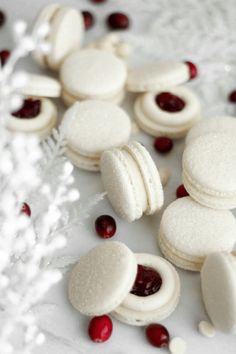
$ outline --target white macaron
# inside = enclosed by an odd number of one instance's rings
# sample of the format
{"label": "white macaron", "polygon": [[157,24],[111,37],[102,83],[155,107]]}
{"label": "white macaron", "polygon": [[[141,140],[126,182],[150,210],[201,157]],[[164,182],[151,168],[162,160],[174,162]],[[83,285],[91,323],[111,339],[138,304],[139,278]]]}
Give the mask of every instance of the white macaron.
{"label": "white macaron", "polygon": [[201,270],[201,282],[203,298],[206,310],[214,326],[221,331],[228,333],[236,334],[236,258],[233,254],[225,253],[215,253],[208,256]]}
{"label": "white macaron", "polygon": [[230,211],[226,210],[216,210],[202,206],[189,197],[185,197],[176,200],[167,207],[163,214],[160,227],[158,238],[159,245],[162,252],[166,258],[179,267],[185,269],[193,271],[200,271],[206,256],[214,252],[219,252],[223,251],[230,252],[233,248],[236,241],[236,219]]}
{"label": "white macaron", "polygon": [[[98,316],[111,312],[117,318],[123,322],[135,325],[143,325],[166,318],[173,312],[178,303],[180,295],[180,281],[177,273],[171,264],[160,257],[148,254],[133,254],[131,250],[122,243],[112,241],[110,242],[105,242],[98,246],[82,257],[72,271],[70,275],[68,287],[69,300],[75,308],[83,314],[91,316]],[[137,281],[137,276],[142,278],[141,272],[151,272],[156,275],[151,287],[149,282],[146,283],[147,290],[152,292],[146,293],[145,285],[141,282]],[[139,291],[141,286],[142,293]]]}
{"label": "white macaron", "polygon": [[188,133],[186,137],[186,144],[190,143],[197,138],[203,135],[206,135],[210,133],[221,133],[232,134],[236,137],[236,117],[225,116],[221,116],[219,117],[214,117],[203,119],[195,124]]}
{"label": "white macaron", "polygon": [[26,84],[22,88],[18,90],[19,93],[26,96],[41,97],[56,98],[61,96],[61,86],[59,81],[55,79],[48,76],[35,74],[27,74],[27,80]]}
{"label": "white macaron", "polygon": [[231,209],[236,208],[236,141],[234,135],[230,134],[220,133],[215,134],[211,133],[211,134],[201,136],[187,145],[183,155],[183,182],[188,192],[193,199],[206,206],[217,209]]}
{"label": "white macaron", "polygon": [[20,132],[28,134],[33,134],[37,135],[40,139],[44,139],[51,133],[52,129],[56,126],[57,122],[57,108],[51,100],[44,98],[30,98],[25,100],[21,109],[16,112],[12,113],[9,117],[7,121],[7,126],[10,131],[15,132]]}
{"label": "white macaron", "polygon": [[54,70],[58,70],[65,58],[73,51],[79,48],[83,42],[84,32],[84,21],[82,15],[78,9],[76,9],[58,4],[50,4],[42,9],[36,21],[34,28],[35,32],[43,23],[49,23],[50,27],[50,32],[47,39],[50,45],[50,50],[48,54],[44,54],[38,50],[33,52],[33,57],[38,64],[44,67],[48,67]]}
{"label": "white macaron", "polygon": [[120,59],[112,53],[105,50],[93,49],[85,49],[81,51],[76,51],[67,57],[61,67],[60,76],[63,89],[62,93],[62,97],[66,105],[68,105],[74,102],[89,99],[96,99],[109,101],[115,103],[120,103],[124,95],[124,87],[127,76],[127,71],[126,64]]}
{"label": "white macaron", "polygon": [[155,164],[147,150],[138,142],[132,142],[119,149],[112,149],[104,152],[101,159],[101,168],[102,180],[110,202],[117,214],[121,217],[130,222],[140,218],[145,214],[150,215],[161,209],[164,201],[163,190],[159,173]]}
{"label": "white macaron", "polygon": [[135,255],[136,257],[137,264],[153,269],[160,275],[162,282],[160,289],[157,292],[147,296],[139,296],[133,293],[129,293],[119,307],[118,307],[111,313],[114,317],[123,322],[131,325],[144,326],[154,322],[159,322],[170,316],[174,311],[178,304],[180,296],[180,280],[178,274],[173,266],[169,262],[162,258],[155,255],[142,253]]}
{"label": "white macaron", "polygon": [[95,171],[99,171],[101,154],[106,150],[114,147],[118,147],[128,142],[131,132],[131,122],[129,117],[123,109],[112,103],[103,101],[90,100],[75,103],[65,114],[63,120],[63,124],[65,128],[65,132],[67,143],[67,148],[66,153],[70,160],[78,167],[86,170]]}
{"label": "white macaron", "polygon": [[160,62],[158,63],[146,64],[129,70],[127,82],[127,90],[132,92],[136,92],[159,91],[168,90],[171,88],[184,83],[190,80],[191,75],[188,64],[184,63],[176,62]]}
{"label": "white macaron", "polygon": [[201,109],[199,101],[195,94],[188,89],[189,88],[179,86],[169,89],[165,92],[161,91],[149,92],[142,94],[137,97],[134,108],[136,120],[141,129],[153,136],[166,136],[174,138],[180,138],[184,137],[194,124],[200,119],[201,113]]}

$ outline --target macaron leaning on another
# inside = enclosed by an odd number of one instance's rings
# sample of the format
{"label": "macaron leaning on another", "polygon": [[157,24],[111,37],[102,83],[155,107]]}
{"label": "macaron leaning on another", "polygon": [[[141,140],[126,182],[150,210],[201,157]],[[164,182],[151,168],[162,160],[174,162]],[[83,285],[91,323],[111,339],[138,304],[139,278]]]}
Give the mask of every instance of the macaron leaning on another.
{"label": "macaron leaning on another", "polygon": [[62,98],[66,105],[70,105],[77,101],[82,101],[88,99],[95,99],[107,101],[118,104],[123,100],[124,94],[124,88],[127,76],[127,68],[125,63],[112,53],[105,50],[95,49],[84,49],[81,51],[76,51],[67,57],[60,69],[60,77],[63,90],[62,91]]}
{"label": "macaron leaning on another", "polygon": [[203,135],[189,143],[186,147],[183,156],[183,176],[182,174],[183,183],[190,196],[198,202],[211,208],[220,209],[231,209],[236,208],[236,143],[235,136],[231,134],[221,133],[210,133],[212,134]]}
{"label": "macaron leaning on another", "polygon": [[71,108],[66,111],[62,123],[64,126],[67,143],[67,147],[66,154],[71,161],[78,167],[90,171],[99,171],[101,154],[106,150],[114,147],[118,147],[128,142],[131,132],[131,122],[129,117],[123,109],[112,103],[103,101],[91,100],[87,100],[87,101],[75,103]]}
{"label": "macaron leaning on another", "polygon": [[[154,321],[158,321],[167,317],[174,311],[179,301],[180,293],[180,282],[179,277],[173,266],[168,262],[162,258],[151,254],[134,254],[124,243],[111,241],[101,244],[82,256],[71,272],[69,280],[68,289],[69,300],[74,307],[83,314],[90,316],[97,316],[112,312],[112,315],[121,321],[129,324],[138,326],[148,324]],[[148,278],[150,273],[152,279]]]}
{"label": "macaron leaning on another", "polygon": [[28,80],[25,86],[17,91],[26,97],[21,108],[10,115],[7,124],[8,129],[13,132],[19,132],[37,135],[41,140],[51,134],[52,129],[56,126],[58,113],[55,104],[49,99],[44,97],[55,98],[60,96],[61,88],[60,83],[56,80],[46,76],[32,74],[28,75]]}
{"label": "macaron leaning on another", "polygon": [[184,269],[194,271],[200,271],[206,257],[210,254],[216,252],[231,252],[236,242],[236,220],[233,214],[228,210],[216,210],[205,207],[196,202],[190,197],[185,197],[176,200],[167,207],[163,214],[158,235],[158,241],[161,251],[167,259],[177,266]]}
{"label": "macaron leaning on another", "polygon": [[102,155],[101,162],[101,171],[103,184],[109,200],[114,209],[119,216],[130,222],[135,220],[141,218],[143,214],[149,215],[153,214],[162,208],[164,200],[163,189],[159,173],[155,163],[144,146],[137,142],[132,142],[122,147],[105,151]]}
{"label": "macaron leaning on another", "polygon": [[203,299],[206,310],[214,326],[220,330],[227,333],[236,334],[236,257],[235,253],[227,253],[223,252],[221,253],[214,253],[208,256],[203,266],[201,273],[201,282]]}
{"label": "macaron leaning on another", "polygon": [[46,40],[50,45],[50,49],[49,53],[45,54],[38,49],[33,52],[33,58],[40,66],[52,69],[53,70],[58,70],[66,57],[75,50],[81,47],[84,35],[84,23],[83,18],[79,10],[74,8],[69,7],[58,4],[50,4],[43,8],[35,22],[34,28],[35,32],[43,23],[48,23],[50,27],[50,32]]}

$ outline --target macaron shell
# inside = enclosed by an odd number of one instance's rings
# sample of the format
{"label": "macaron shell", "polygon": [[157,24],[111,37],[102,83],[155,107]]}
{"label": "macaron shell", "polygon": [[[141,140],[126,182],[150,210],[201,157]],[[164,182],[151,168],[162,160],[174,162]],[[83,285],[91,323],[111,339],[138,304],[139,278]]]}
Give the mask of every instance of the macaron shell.
{"label": "macaron shell", "polygon": [[[83,98],[78,96],[79,97],[75,97],[64,90],[62,92],[62,99],[64,104],[68,107],[79,101],[80,102],[86,99]],[[103,99],[105,101],[119,105],[121,104],[125,96],[125,91],[122,89],[119,93],[112,97]],[[91,97],[90,99],[95,99]]]}
{"label": "macaron shell", "polygon": [[77,152],[72,149],[71,147],[67,147],[65,153],[65,154],[74,165],[79,168],[84,170],[94,172],[98,172],[100,169],[100,159],[98,158],[94,158],[88,157],[81,155]]}
{"label": "macaron shell", "polygon": [[68,289],[69,299],[74,307],[83,314],[91,316],[96,316],[106,314],[115,309],[124,299],[131,289],[135,280],[137,272],[137,265],[135,256],[124,243],[109,241],[111,242],[105,242],[96,247],[80,259],[76,266],[73,269],[70,275]]}
{"label": "macaron shell", "polygon": [[[34,27],[34,31],[38,31],[37,30],[42,24],[47,23],[50,25],[51,25],[51,21],[56,12],[60,7],[60,5],[58,4],[49,4],[42,9],[36,20]],[[41,66],[45,68],[47,68],[47,64],[46,63],[44,54],[40,51],[38,50],[36,50],[32,52],[32,56],[35,61]]]}
{"label": "macaron shell", "polygon": [[150,92],[143,94],[141,100],[142,108],[145,115],[151,120],[161,125],[169,127],[174,127],[178,128],[189,124],[189,122],[196,120],[196,117],[200,117],[201,110],[199,101],[196,95],[192,91],[187,88],[182,86],[179,86],[174,88],[169,89],[168,92],[175,95],[181,99],[185,102],[185,106],[181,111],[177,112],[168,112],[160,108],[156,102],[155,99],[158,94],[162,93],[162,91]]}
{"label": "macaron shell", "polygon": [[113,54],[103,50],[93,49],[84,49],[81,51],[77,51],[68,56],[61,67],[60,74],[61,80],[64,90],[76,97],[91,98],[89,97],[104,98],[109,98],[119,93],[124,86],[127,75],[127,68],[123,61],[118,58]]}
{"label": "macaron shell", "polygon": [[131,124],[130,119],[126,112],[116,105],[108,102],[93,100],[89,100],[78,103],[76,103],[64,114],[63,123],[67,126],[66,131],[66,137],[69,146],[82,155],[90,157],[101,157],[102,152],[110,148],[120,146],[127,142],[131,133]]}
{"label": "macaron shell", "polygon": [[202,192],[215,197],[224,198],[228,197],[231,198],[235,198],[235,208],[236,206],[236,141],[234,136],[222,133],[212,134],[214,133],[202,136],[187,145],[183,155],[183,174],[187,183],[185,186],[188,191],[189,181],[191,185],[196,185],[198,190],[201,190]]}
{"label": "macaron shell", "polygon": [[25,96],[44,97],[60,97],[61,93],[61,86],[59,82],[59,81],[50,77],[41,75],[33,74],[28,74],[28,78],[27,83],[24,87],[19,90],[19,93],[25,95]]}
{"label": "macaron shell", "polygon": [[189,197],[178,199],[169,205],[164,212],[162,217],[159,234],[159,244],[163,252],[168,259],[178,265],[185,267],[190,263],[192,271],[195,265],[198,271],[206,256],[214,252],[227,251],[231,252],[236,241],[236,219],[230,211],[223,211],[207,208],[199,204]]}
{"label": "macaron shell", "polygon": [[101,174],[104,187],[108,195],[109,200],[117,214],[129,222],[131,222],[141,217],[143,213],[143,204],[141,200],[140,195],[144,186],[138,188],[142,182],[138,183],[136,182],[140,180],[140,174],[138,170],[138,166],[132,171],[133,164],[130,169],[128,163],[122,152],[117,149],[112,149],[103,153],[101,160]]}
{"label": "macaron shell", "polygon": [[128,145],[125,145],[124,148],[126,150],[131,154],[138,165],[143,179],[146,190],[148,201],[147,209],[144,212],[148,215],[152,214],[162,208],[164,201],[164,196],[163,189],[159,173],[157,168],[153,160],[148,152],[139,142],[133,142]]}
{"label": "macaron shell", "polygon": [[53,102],[49,100],[44,98],[45,99],[41,99],[41,110],[40,114],[36,117],[31,119],[18,118],[11,115],[9,118],[7,125],[8,127],[11,131],[15,131],[29,133],[37,133],[37,131],[45,130],[49,127],[55,126],[55,124],[57,120],[57,111],[56,107]]}
{"label": "macaron shell", "polygon": [[236,334],[236,264],[235,257],[230,254],[224,253],[216,253],[208,256],[201,271],[201,281],[203,298],[207,312],[215,327],[225,332]]}
{"label": "macaron shell", "polygon": [[146,115],[143,111],[142,104],[142,96],[141,96],[136,99],[134,107],[135,115],[136,120],[141,129],[147,133],[155,137],[160,136],[167,136],[174,139],[178,139],[183,138],[192,127],[200,118],[199,116],[194,117],[189,123],[179,127],[173,126],[175,127],[165,126],[164,126],[153,121],[149,118]]}
{"label": "macaron shell", "polygon": [[84,22],[81,13],[76,9],[71,8],[67,7],[62,7],[57,10],[55,15],[52,20],[51,27],[51,31],[49,37],[49,41],[51,44],[51,50],[47,56],[47,62],[50,68],[54,70],[58,70],[64,59],[72,52],[80,47],[83,41],[84,33]]}
{"label": "macaron shell", "polygon": [[127,82],[127,87],[128,91],[135,92],[141,92],[161,90],[167,90],[173,87],[181,84],[189,80],[189,71],[188,67],[185,63],[167,62],[162,63],[150,64],[131,69],[129,70]]}
{"label": "macaron shell", "polygon": [[206,135],[210,133],[218,133],[220,132],[225,133],[236,136],[236,117],[226,116],[221,116],[219,117],[213,117],[204,119],[199,122],[191,129],[186,137],[186,144],[190,143],[197,138],[203,135]]}

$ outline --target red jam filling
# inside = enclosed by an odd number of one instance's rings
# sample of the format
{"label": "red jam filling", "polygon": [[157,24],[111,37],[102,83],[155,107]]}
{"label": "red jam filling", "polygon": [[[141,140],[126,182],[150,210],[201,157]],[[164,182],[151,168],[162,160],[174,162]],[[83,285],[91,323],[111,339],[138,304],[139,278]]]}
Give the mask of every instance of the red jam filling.
{"label": "red jam filling", "polygon": [[13,116],[18,118],[27,119],[31,119],[36,117],[40,114],[41,110],[41,101],[39,100],[28,99],[24,100],[23,106],[17,111],[12,113]]}
{"label": "red jam filling", "polygon": [[160,109],[161,109],[165,111],[173,113],[178,112],[183,110],[185,106],[185,102],[179,97],[169,92],[163,92],[157,95],[156,94],[155,100]]}
{"label": "red jam filling", "polygon": [[142,297],[145,297],[154,294],[159,291],[162,285],[162,279],[160,275],[157,271],[152,268],[148,267],[149,266],[138,265],[138,269],[137,276],[135,282],[131,291],[131,295],[132,294]]}

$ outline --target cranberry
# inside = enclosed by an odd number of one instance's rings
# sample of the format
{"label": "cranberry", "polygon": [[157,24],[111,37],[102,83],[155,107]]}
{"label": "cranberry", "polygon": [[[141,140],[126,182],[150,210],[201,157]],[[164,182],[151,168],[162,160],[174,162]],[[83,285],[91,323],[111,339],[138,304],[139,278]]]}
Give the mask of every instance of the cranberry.
{"label": "cranberry", "polygon": [[30,217],[31,215],[31,210],[28,204],[27,203],[23,203],[21,210],[21,212]]}
{"label": "cranberry", "polygon": [[231,103],[236,103],[236,90],[233,91],[229,94],[228,99]]}
{"label": "cranberry", "polygon": [[184,62],[187,64],[189,71],[190,80],[191,80],[197,77],[198,75],[198,71],[197,66],[193,63],[189,61]]}
{"label": "cranberry", "polygon": [[1,10],[0,11],[0,27],[1,27],[5,24],[6,20],[6,16],[4,12]]}
{"label": "cranberry", "polygon": [[177,112],[182,111],[185,106],[185,102],[179,97],[169,92],[163,92],[155,96],[157,97],[155,99],[155,100],[157,104],[162,110],[173,113]]}
{"label": "cranberry", "polygon": [[12,113],[12,115],[18,118],[29,119],[37,117],[40,113],[41,109],[41,100],[25,99],[22,108],[17,111]]}
{"label": "cranberry", "polygon": [[92,13],[88,11],[82,11],[82,13],[84,20],[84,25],[86,30],[90,29],[94,24],[94,17]]}
{"label": "cranberry", "polygon": [[176,190],[176,196],[177,198],[181,198],[184,197],[189,196],[189,194],[185,188],[183,184],[181,184]]}
{"label": "cranberry", "polygon": [[0,52],[0,61],[2,66],[4,66],[9,58],[10,54],[10,51],[5,49],[1,51]]}
{"label": "cranberry", "polygon": [[161,287],[162,283],[162,279],[159,273],[155,270],[149,267],[141,265],[138,265],[138,270],[135,282],[131,291],[132,292],[130,293],[138,296],[145,297],[153,294],[159,291]]}
{"label": "cranberry", "polygon": [[95,317],[90,321],[88,329],[88,333],[91,340],[97,343],[101,343],[107,341],[110,337],[112,333],[113,326],[112,321],[109,316],[105,315],[102,315],[104,316]]}
{"label": "cranberry", "polygon": [[168,330],[162,325],[158,324],[150,324],[146,329],[146,336],[149,342],[154,346],[160,348],[167,347],[169,343],[170,338]]}
{"label": "cranberry", "polygon": [[126,29],[130,26],[130,22],[128,16],[125,14],[120,12],[117,12],[110,14],[107,19],[107,25],[112,29],[121,30]]}
{"label": "cranberry", "polygon": [[154,143],[154,147],[158,152],[163,154],[167,153],[171,151],[173,147],[173,143],[172,139],[171,139],[167,137],[159,137],[155,139]]}
{"label": "cranberry", "polygon": [[108,215],[102,215],[96,219],[95,223],[95,227],[97,234],[101,237],[106,239],[111,237],[115,234],[116,230],[116,223],[113,217],[112,217]]}

